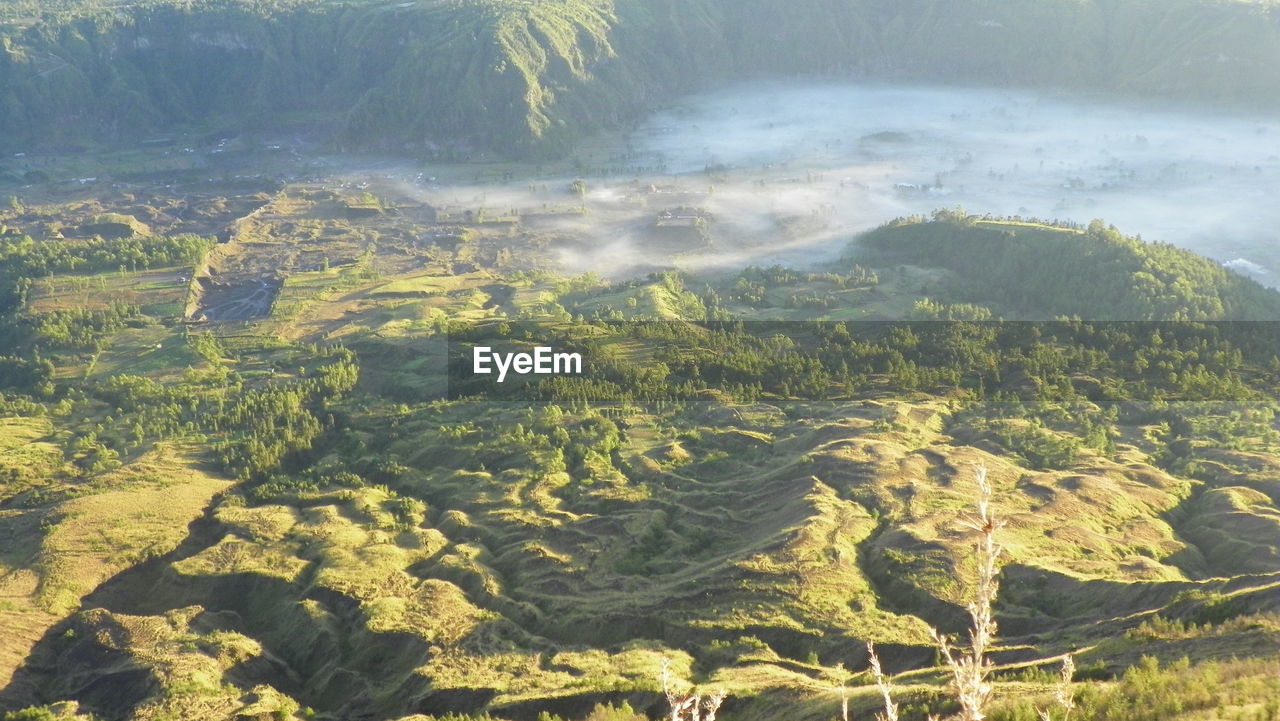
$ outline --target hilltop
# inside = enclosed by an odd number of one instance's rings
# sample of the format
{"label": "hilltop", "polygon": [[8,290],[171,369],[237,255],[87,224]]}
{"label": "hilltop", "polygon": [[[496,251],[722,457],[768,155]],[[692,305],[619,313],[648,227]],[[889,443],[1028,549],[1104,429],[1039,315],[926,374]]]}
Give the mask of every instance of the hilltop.
{"label": "hilltop", "polygon": [[898,220],[863,236],[851,248],[852,257],[863,262],[914,264],[942,269],[950,273],[939,292],[953,298],[990,305],[1019,317],[1043,318],[1067,316],[1097,320],[1214,320],[1265,321],[1280,317],[1277,293],[1195,253],[1163,243],[1147,243],[1096,220],[1086,228],[1047,224],[1031,221],[969,217],[960,212],[940,211],[927,223],[923,218]]}

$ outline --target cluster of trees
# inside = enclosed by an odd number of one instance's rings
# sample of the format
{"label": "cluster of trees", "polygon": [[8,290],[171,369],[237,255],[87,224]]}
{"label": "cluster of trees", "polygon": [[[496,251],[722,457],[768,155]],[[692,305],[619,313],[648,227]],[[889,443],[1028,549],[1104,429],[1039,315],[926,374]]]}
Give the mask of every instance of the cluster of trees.
{"label": "cluster of trees", "polygon": [[27,349],[32,352],[47,351],[81,351],[96,352],[102,349],[112,335],[122,330],[141,316],[141,308],[132,304],[117,301],[110,303],[105,309],[87,309],[81,308],[47,311],[36,314],[15,314],[0,321],[0,340],[4,340],[10,347]]}
{"label": "cluster of trees", "polygon": [[[481,384],[460,376],[454,394],[550,400],[629,400],[695,399],[710,389],[746,402],[761,398],[845,399],[857,392],[959,392],[971,398],[995,400],[1023,399],[1116,401],[1141,399],[1236,400],[1267,397],[1280,382],[1280,362],[1266,324],[1055,322],[904,322],[852,323],[826,322],[661,322],[597,323],[566,327],[539,326],[535,335],[562,351],[581,352],[587,368],[583,376],[552,378],[528,384]],[[529,327],[500,324],[471,331],[478,344],[503,344],[529,337]],[[652,351],[639,358],[615,351],[619,337],[641,342]]]}
{"label": "cluster of trees", "polygon": [[118,301],[100,309],[79,308],[32,313],[23,311],[34,278],[59,273],[90,273],[197,263],[213,244],[210,238],[187,235],[56,242],[40,242],[24,236],[0,237],[0,341],[9,352],[0,357],[0,387],[70,405],[63,414],[87,418],[66,441],[68,457],[89,474],[111,469],[132,453],[156,441],[191,434],[214,434],[216,458],[229,473],[245,479],[272,470],[290,452],[306,449],[333,420],[323,409],[354,387],[359,372],[354,353],[342,347],[301,349],[299,379],[246,388],[245,379],[224,366],[225,349],[208,333],[187,336],[191,351],[207,360],[211,370],[202,374],[190,370],[182,382],[161,383],[146,377],[122,374],[80,387],[57,384],[50,352],[98,353],[121,329],[144,321],[139,307]]}
{"label": "cluster of trees", "polygon": [[47,396],[53,392],[52,381],[56,370],[52,362],[45,358],[31,358],[4,355],[0,357],[0,388],[10,389],[40,397]]}
{"label": "cluster of trees", "polygon": [[[189,369],[182,381],[162,383],[144,376],[120,374],[78,387],[54,387],[51,363],[37,359],[33,368],[0,358],[0,372],[35,375],[44,382],[45,395],[60,395],[61,415],[86,418],[66,442],[67,457],[89,474],[107,470],[158,441],[183,437],[213,438],[213,456],[228,474],[244,479],[260,477],[275,469],[289,453],[308,449],[319,435],[338,422],[327,409],[355,386],[359,370],[354,352],[342,347],[309,348],[294,351],[301,377],[248,387],[245,377],[216,364],[210,372],[201,373]],[[208,345],[208,338],[200,333],[188,337],[194,346]],[[27,386],[18,389],[30,393],[42,386]]]}
{"label": "cluster of trees", "polygon": [[[874,271],[855,264],[843,273],[808,273],[778,266],[763,268],[753,266],[746,269],[735,278],[728,293],[728,299],[748,304],[753,307],[767,307],[766,294],[772,288],[792,286],[801,283],[822,284],[840,290],[855,288],[875,287],[880,280]],[[791,295],[786,306],[791,308],[810,307],[824,309],[832,307],[836,301],[830,294],[812,293],[808,295]]]}
{"label": "cluster of trees", "polygon": [[291,387],[251,390],[238,397],[217,417],[226,427],[234,430],[235,438],[219,444],[214,450],[221,465],[238,478],[246,479],[275,468],[288,453],[310,448],[313,441],[322,432],[322,425],[310,408],[312,399],[302,388]]}
{"label": "cluster of trees", "polygon": [[123,269],[136,270],[196,263],[215,242],[212,238],[193,235],[170,236],[148,236],[110,239],[94,238],[83,240],[38,241],[26,236],[0,236],[0,277],[42,277],[58,273],[91,273]]}
{"label": "cluster of trees", "polygon": [[321,350],[316,354],[320,365],[306,377],[295,383],[245,391],[237,395],[210,415],[207,422],[211,427],[225,431],[230,437],[215,447],[215,455],[228,472],[242,480],[259,476],[277,467],[287,454],[308,449],[325,428],[334,426],[334,419],[324,411],[327,405],[343,396],[355,386],[359,371],[354,353],[346,348],[335,347]]}
{"label": "cluster of trees", "polygon": [[214,243],[213,239],[194,235],[180,235],[108,239],[97,238],[81,241],[38,241],[26,236],[0,236],[0,312],[20,307],[27,301],[34,279],[61,273],[95,273],[125,270],[131,271],[197,263]]}
{"label": "cluster of trees", "polygon": [[212,245],[212,239],[192,235],[73,241],[41,242],[26,236],[6,235],[0,238],[0,345],[9,351],[0,357],[0,387],[46,397],[53,392],[53,365],[42,354],[65,352],[97,353],[103,349],[111,336],[128,326],[142,321],[141,307],[117,300],[100,309],[73,308],[30,313],[23,311],[36,279],[58,273],[92,273],[196,263]]}
{"label": "cluster of trees", "polygon": [[618,476],[616,453],[622,444],[623,436],[617,425],[602,414],[588,410],[578,414],[567,413],[560,405],[548,404],[528,411],[524,421],[506,427],[477,448],[478,452],[490,459],[490,470],[511,469],[525,471],[532,470],[536,475],[543,476],[554,473],[566,473],[584,485]]}
{"label": "cluster of trees", "polygon": [[965,303],[943,303],[926,298],[916,302],[908,316],[911,320],[941,320],[945,321],[964,320],[989,320],[994,316],[988,307]]}

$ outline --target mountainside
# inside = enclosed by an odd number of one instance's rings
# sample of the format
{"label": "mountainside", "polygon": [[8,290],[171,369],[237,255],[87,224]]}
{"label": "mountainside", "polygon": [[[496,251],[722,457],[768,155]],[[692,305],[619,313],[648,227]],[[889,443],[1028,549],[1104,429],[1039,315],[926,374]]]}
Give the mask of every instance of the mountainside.
{"label": "mountainside", "polygon": [[0,142],[9,151],[72,146],[95,139],[138,140],[182,130],[205,133],[293,123],[326,129],[342,147],[408,149],[459,156],[483,150],[512,155],[563,154],[578,133],[621,122],[675,94],[725,80],[791,73],[1061,88],[1274,108],[1280,91],[1265,70],[1280,62],[1280,23],[1272,3],[1180,1],[1166,3],[1041,0],[1017,4],[984,1],[803,0],[782,5],[764,0],[583,0],[440,2],[207,2],[192,4],[155,1],[118,6],[71,2],[42,8],[41,18],[28,3],[8,7],[0,67]]}
{"label": "mountainside", "polygon": [[[1102,287],[1138,271],[1161,280],[1151,295],[1123,299],[1157,322],[1177,314],[1159,304],[1170,288],[1204,322],[1272,309],[1280,297],[1202,260],[1098,228],[1084,230],[951,214],[890,224],[859,239],[862,265],[819,274],[771,268],[697,280],[672,271],[618,284],[514,270],[485,242],[486,232],[518,246],[524,232],[478,226],[451,250],[390,234],[416,222],[407,205],[399,216],[345,213],[367,200],[296,187],[250,207],[237,240],[221,245],[62,241],[48,258],[27,238],[0,243],[1,281],[16,299],[5,317],[0,465],[0,622],[11,632],[0,647],[0,704],[115,719],[367,718],[581,718],[663,713],[662,667],[701,687],[727,690],[726,719],[833,718],[843,677],[857,715],[871,714],[880,697],[865,675],[865,641],[876,641],[909,719],[951,708],[928,628],[961,633],[974,582],[971,537],[963,525],[976,467],[988,468],[1007,551],[1000,580],[996,720],[1024,720],[1050,694],[1061,654],[1076,655],[1081,719],[1196,719],[1204,709],[1250,714],[1276,693],[1280,516],[1275,344],[1250,344],[1213,323],[938,324],[933,318],[993,318],[972,286],[947,284],[996,251],[1012,265],[986,264],[983,286],[1005,273],[1013,290],[1070,264]],[[444,329],[461,339],[472,325],[518,340],[526,331],[517,318],[590,349],[592,377],[538,386],[539,402],[514,402],[475,387],[450,400],[438,371]],[[374,236],[380,243],[349,265],[291,272],[263,318],[183,327],[175,315],[215,303],[188,287],[186,305],[171,297],[189,267],[273,267],[298,241],[272,231],[314,223],[334,253]],[[796,298],[825,300],[826,324],[752,325],[725,320],[779,317]],[[1066,238],[1037,266],[1018,251]],[[892,248],[933,261],[904,271]],[[886,326],[891,307],[928,322]],[[1019,310],[1015,295],[994,306]]]}

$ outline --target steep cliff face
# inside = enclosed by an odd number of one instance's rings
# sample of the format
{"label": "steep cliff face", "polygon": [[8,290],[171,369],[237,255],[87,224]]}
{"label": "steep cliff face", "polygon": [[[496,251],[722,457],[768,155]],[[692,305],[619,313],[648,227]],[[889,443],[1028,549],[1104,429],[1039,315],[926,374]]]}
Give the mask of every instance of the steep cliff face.
{"label": "steep cliff face", "polygon": [[289,111],[332,124],[336,141],[347,147],[395,148],[435,143],[521,155],[562,153],[578,131],[619,121],[669,95],[718,81],[770,74],[804,74],[1054,87],[1272,107],[1280,97],[1273,69],[1280,61],[1280,15],[1272,4],[1194,0],[1154,3],[1131,0],[1039,0],[1017,4],[982,0],[800,0],[783,4],[764,0],[550,0],[536,3],[496,2],[292,4],[275,9],[238,1],[198,7],[160,3],[53,18],[8,30],[0,57],[0,142],[9,148],[91,139],[128,139],[182,125],[207,129],[268,122]]}

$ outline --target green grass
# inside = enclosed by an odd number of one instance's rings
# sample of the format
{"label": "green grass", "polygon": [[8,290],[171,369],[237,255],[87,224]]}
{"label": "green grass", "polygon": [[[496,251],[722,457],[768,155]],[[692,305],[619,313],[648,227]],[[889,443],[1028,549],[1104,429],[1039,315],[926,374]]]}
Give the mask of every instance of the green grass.
{"label": "green grass", "polygon": [[32,295],[31,308],[36,311],[75,309],[102,309],[114,302],[122,302],[142,306],[145,313],[159,319],[175,320],[180,316],[182,304],[186,301],[188,285],[177,280],[180,274],[190,274],[190,268],[179,267],[136,272],[106,272],[93,275],[60,275],[39,280]]}

